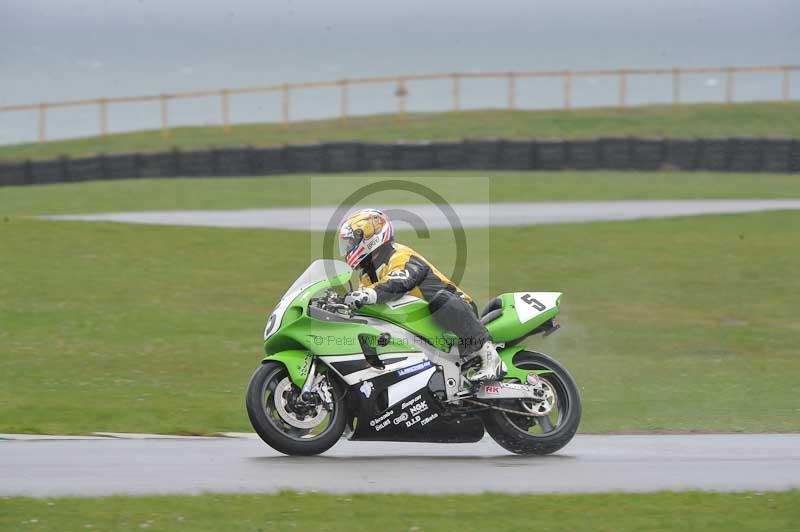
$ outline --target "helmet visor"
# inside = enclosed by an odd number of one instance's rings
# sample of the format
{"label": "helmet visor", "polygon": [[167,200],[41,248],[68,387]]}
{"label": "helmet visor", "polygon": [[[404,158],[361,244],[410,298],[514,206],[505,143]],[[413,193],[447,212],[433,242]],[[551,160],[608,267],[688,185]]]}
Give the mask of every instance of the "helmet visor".
{"label": "helmet visor", "polygon": [[352,251],[353,251],[360,242],[361,239],[356,238],[356,236],[352,236],[342,237],[340,235],[339,242],[339,249],[341,257],[345,257]]}

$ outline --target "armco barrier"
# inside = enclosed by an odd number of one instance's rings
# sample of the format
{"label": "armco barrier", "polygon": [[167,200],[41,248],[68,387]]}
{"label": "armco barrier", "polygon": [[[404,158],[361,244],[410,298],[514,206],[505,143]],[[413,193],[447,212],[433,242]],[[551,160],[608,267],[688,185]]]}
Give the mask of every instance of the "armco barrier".
{"label": "armco barrier", "polygon": [[63,156],[52,160],[0,162],[0,186],[60,183],[92,180],[154,177],[245,176],[307,173],[354,172],[377,170],[555,170],[566,169],[589,170],[698,170],[744,172],[800,172],[800,139],[776,138],[738,138],[670,139],[624,137],[608,137],[582,140],[467,140],[459,142],[369,143],[355,142],[339,142],[266,148],[248,147],[198,150],[174,150],[167,152],[119,154],[74,158]]}

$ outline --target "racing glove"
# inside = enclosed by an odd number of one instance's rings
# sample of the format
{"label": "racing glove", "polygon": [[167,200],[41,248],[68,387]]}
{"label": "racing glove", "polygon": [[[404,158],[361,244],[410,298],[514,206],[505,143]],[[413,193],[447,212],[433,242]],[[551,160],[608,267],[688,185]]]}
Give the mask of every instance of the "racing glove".
{"label": "racing glove", "polygon": [[377,300],[377,292],[371,288],[362,288],[362,289],[351,292],[346,295],[344,299],[344,303],[354,309],[359,308],[366,304],[374,304]]}

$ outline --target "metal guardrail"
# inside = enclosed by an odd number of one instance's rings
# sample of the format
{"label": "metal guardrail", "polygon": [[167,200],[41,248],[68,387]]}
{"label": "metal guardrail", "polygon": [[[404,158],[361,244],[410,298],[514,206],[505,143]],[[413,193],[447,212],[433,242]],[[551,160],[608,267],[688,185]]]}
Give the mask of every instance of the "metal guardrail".
{"label": "metal guardrail", "polygon": [[800,66],[792,65],[773,66],[627,69],[569,70],[551,71],[462,72],[382,77],[363,77],[324,81],[280,84],[256,87],[211,90],[140,96],[101,98],[4,106],[0,106],[0,113],[34,110],[38,112],[39,143],[47,140],[47,111],[53,109],[74,107],[97,106],[99,111],[99,132],[102,137],[108,134],[108,106],[113,105],[138,102],[160,102],[161,130],[164,140],[170,137],[169,102],[180,99],[219,98],[223,131],[228,134],[231,128],[230,111],[230,100],[232,96],[246,94],[280,92],[282,97],[282,122],[285,128],[291,124],[291,90],[337,88],[340,92],[339,119],[344,122],[348,119],[349,88],[358,85],[381,84],[395,84],[396,88],[394,93],[397,99],[397,116],[402,117],[406,112],[407,84],[411,82],[451,79],[451,111],[461,110],[461,80],[478,79],[507,79],[507,109],[516,109],[516,80],[527,78],[557,78],[562,80],[562,105],[564,109],[571,109],[573,101],[572,79],[579,77],[616,77],[618,81],[617,107],[623,108],[627,106],[628,80],[630,76],[670,76],[672,87],[672,104],[680,104],[682,76],[689,74],[725,74],[725,103],[733,103],[736,73],[782,73],[781,100],[786,103],[790,100],[791,82],[791,72],[800,71]]}

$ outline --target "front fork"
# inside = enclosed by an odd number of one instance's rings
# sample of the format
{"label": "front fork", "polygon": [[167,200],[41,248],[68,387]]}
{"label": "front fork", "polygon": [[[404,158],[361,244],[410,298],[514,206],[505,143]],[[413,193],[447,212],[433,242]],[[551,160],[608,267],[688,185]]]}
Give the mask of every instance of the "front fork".
{"label": "front fork", "polygon": [[316,369],[317,364],[317,360],[313,359],[310,366],[305,382],[302,387],[300,397],[304,400],[308,400],[308,395],[309,397],[314,386],[317,372]]}

